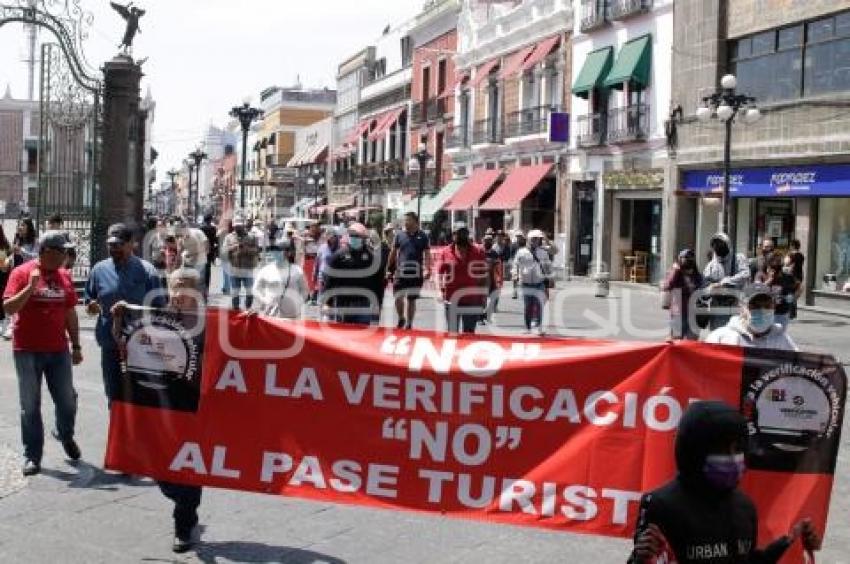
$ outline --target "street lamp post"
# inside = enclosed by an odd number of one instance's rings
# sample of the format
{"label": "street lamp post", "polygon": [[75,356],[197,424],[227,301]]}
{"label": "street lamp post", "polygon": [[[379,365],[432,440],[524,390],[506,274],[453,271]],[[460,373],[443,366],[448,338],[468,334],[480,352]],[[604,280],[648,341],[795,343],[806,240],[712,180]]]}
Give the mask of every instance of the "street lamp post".
{"label": "street lamp post", "polygon": [[314,208],[318,207],[320,186],[324,186],[325,184],[324,174],[317,167],[311,174],[307,181],[308,186],[313,186],[314,190]]}
{"label": "street lamp post", "polygon": [[[194,162],[196,171],[194,198],[191,202],[192,220],[195,221],[198,214],[198,204],[200,184],[199,185],[200,173],[200,167],[203,160],[208,158],[208,155],[202,151],[199,146],[196,150],[189,154],[189,158]],[[190,196],[191,194],[191,178],[190,176]]]}
{"label": "street lamp post", "polygon": [[752,123],[759,119],[760,113],[755,104],[756,98],[736,92],[737,80],[734,75],[728,74],[721,78],[721,87],[714,93],[703,98],[703,104],[696,112],[697,118],[704,123],[715,117],[725,123],[724,167],[723,176],[722,211],[722,220],[721,231],[729,235],[731,242],[731,254],[734,261],[736,237],[732,232],[730,187],[732,125],[736,118],[742,110],[745,122]]}
{"label": "street lamp post", "polygon": [[420,134],[419,150],[413,154],[409,162],[409,170],[415,170],[418,166],[419,175],[419,179],[417,197],[417,218],[421,223],[421,207],[425,181],[426,167],[433,165],[432,156],[427,150],[427,132],[423,131]]}
{"label": "street lamp post", "polygon": [[241,188],[240,205],[244,210],[245,204],[245,181],[246,171],[247,141],[248,133],[253,122],[263,116],[262,110],[250,106],[250,99],[244,99],[242,105],[233,107],[228,115],[239,120],[243,132],[242,147],[241,172]]}
{"label": "street lamp post", "polygon": [[[176,187],[175,178],[181,173],[173,168],[166,173],[170,177],[171,185],[171,193],[174,194],[176,193]],[[164,213],[163,209],[160,213]]]}
{"label": "street lamp post", "polygon": [[189,159],[185,159],[184,164],[188,170],[188,191],[186,203],[186,214],[191,216],[192,190],[193,183],[192,180],[193,172],[195,168],[194,160]]}

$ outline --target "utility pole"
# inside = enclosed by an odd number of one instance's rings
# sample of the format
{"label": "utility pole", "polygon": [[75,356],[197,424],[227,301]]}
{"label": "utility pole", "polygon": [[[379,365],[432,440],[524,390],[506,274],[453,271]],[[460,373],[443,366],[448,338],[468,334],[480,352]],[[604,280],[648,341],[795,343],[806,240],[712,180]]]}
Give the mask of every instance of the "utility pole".
{"label": "utility pole", "polygon": [[[28,24],[28,57],[25,61],[28,67],[28,101],[34,101],[35,97],[35,68],[37,60],[36,53],[37,35],[38,27],[34,24]],[[28,0],[28,6],[31,10],[37,8],[37,0]]]}

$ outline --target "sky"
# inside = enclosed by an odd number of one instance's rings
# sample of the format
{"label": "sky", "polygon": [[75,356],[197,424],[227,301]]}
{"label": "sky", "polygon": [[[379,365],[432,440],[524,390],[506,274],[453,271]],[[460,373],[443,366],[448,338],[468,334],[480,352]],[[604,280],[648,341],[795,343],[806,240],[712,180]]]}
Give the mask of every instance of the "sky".
{"label": "sky", "polygon": [[[338,64],[378,38],[388,24],[396,25],[414,17],[425,0],[142,0],[137,5],[146,10],[133,46],[135,59],[149,58],[143,65],[142,97],[149,86],[157,105],[152,145],[161,153],[157,164],[160,180],[166,176],[161,172],[178,165],[201,140],[203,131],[211,124],[224,125],[230,108],[249,96],[259,105],[259,92],[270,85],[285,86],[294,84],[298,76],[305,87],[335,87],[335,72]],[[124,31],[124,20],[110,8],[108,0],[75,0],[94,15],[93,26],[85,46],[86,58],[97,69],[116,54]],[[25,98],[27,93],[26,39],[22,25],[15,24],[0,27],[0,97],[9,84],[14,98]],[[41,31],[39,40],[53,40],[48,31]]]}

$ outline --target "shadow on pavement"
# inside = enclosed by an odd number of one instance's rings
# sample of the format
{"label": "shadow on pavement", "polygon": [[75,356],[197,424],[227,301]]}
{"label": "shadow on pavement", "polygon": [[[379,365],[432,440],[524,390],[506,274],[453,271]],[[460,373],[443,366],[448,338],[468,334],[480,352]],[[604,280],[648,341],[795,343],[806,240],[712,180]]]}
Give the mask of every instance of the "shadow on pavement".
{"label": "shadow on pavement", "polygon": [[74,462],[67,462],[72,466],[77,469],[77,473],[43,467],[40,473],[45,476],[66,482],[70,488],[93,489],[107,491],[118,491],[118,485],[125,485],[141,487],[148,487],[154,485],[154,481],[121,474],[107,473],[100,468],[82,460]]}
{"label": "shadow on pavement", "polygon": [[201,542],[195,550],[195,554],[201,562],[213,564],[223,560],[240,563],[274,563],[297,564],[346,564],[345,560],[312,551],[280,546],[273,546],[262,543],[234,541],[230,542]]}

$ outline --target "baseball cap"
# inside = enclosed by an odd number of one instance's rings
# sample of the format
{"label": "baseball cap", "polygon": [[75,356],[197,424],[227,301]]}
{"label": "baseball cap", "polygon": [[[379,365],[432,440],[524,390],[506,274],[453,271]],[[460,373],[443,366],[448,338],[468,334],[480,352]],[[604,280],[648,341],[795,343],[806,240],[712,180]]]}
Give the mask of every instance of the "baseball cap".
{"label": "baseball cap", "polygon": [[742,293],[743,301],[748,304],[757,297],[764,296],[775,298],[775,295],[771,288],[765,284],[761,283],[754,283],[745,287]]}
{"label": "baseball cap", "polygon": [[121,244],[130,242],[132,239],[132,232],[124,223],[118,223],[110,226],[108,230],[107,244]]}
{"label": "baseball cap", "polygon": [[383,231],[386,232],[395,230],[395,226],[392,224],[386,224],[384,227]]}
{"label": "baseball cap", "polygon": [[353,222],[348,227],[348,232],[353,233],[361,237],[365,237],[369,234],[366,228],[363,224],[357,222]]}
{"label": "baseball cap", "polygon": [[538,229],[533,229],[535,230],[531,230],[528,234],[528,239],[539,238],[545,238],[545,236],[542,231]]}
{"label": "baseball cap", "polygon": [[39,249],[51,249],[60,251],[64,251],[69,248],[73,248],[73,245],[69,242],[67,234],[65,232],[57,230],[48,230],[41,235],[38,241]]}
{"label": "baseball cap", "polygon": [[458,221],[453,224],[452,231],[453,233],[462,230],[468,230],[468,225],[464,222]]}

